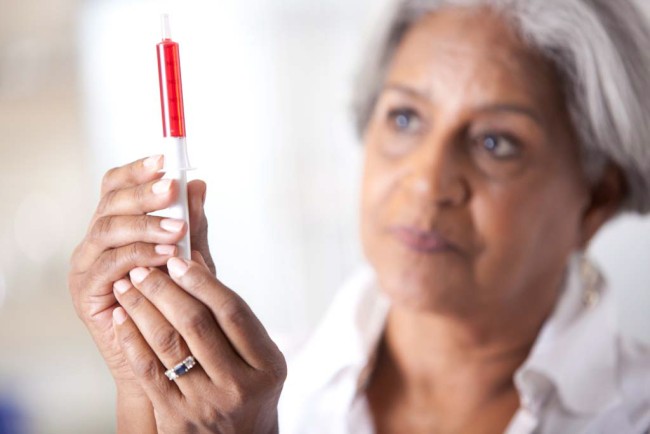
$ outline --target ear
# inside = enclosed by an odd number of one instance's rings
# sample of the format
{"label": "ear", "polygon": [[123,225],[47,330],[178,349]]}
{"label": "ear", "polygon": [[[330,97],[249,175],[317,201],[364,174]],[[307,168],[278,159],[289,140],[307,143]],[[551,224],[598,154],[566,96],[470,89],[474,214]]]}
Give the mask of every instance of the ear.
{"label": "ear", "polygon": [[589,201],[583,213],[581,233],[581,248],[586,249],[592,238],[605,223],[617,214],[624,199],[627,191],[626,181],[621,169],[617,166],[610,162],[607,165],[601,177],[597,183],[591,187]]}

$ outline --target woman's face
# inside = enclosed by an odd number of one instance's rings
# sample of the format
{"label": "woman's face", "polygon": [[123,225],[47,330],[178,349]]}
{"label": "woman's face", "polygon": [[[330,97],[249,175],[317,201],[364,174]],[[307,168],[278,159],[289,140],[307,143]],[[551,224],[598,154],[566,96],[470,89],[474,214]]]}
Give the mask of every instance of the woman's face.
{"label": "woman's face", "polygon": [[556,295],[569,254],[581,245],[581,221],[590,196],[581,169],[578,150],[556,74],[549,64],[527,48],[502,19],[485,9],[450,8],[428,15],[411,28],[397,50],[365,137],[365,168],[362,201],[362,239],[366,255],[377,272],[382,289],[397,303],[423,310],[475,314],[485,307],[533,303]]}

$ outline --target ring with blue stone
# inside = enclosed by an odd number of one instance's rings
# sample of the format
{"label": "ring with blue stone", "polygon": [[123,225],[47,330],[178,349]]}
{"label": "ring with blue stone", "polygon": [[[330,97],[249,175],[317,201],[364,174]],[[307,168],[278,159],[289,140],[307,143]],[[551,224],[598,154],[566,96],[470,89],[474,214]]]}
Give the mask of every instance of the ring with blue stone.
{"label": "ring with blue stone", "polygon": [[191,355],[184,360],[180,363],[165,372],[165,374],[169,380],[174,380],[185,374],[191,370],[196,364],[196,360]]}

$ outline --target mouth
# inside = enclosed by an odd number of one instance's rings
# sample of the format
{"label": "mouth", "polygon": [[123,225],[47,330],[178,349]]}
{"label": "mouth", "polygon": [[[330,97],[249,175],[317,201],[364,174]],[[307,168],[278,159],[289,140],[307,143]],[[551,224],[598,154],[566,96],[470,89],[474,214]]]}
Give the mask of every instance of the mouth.
{"label": "mouth", "polygon": [[388,231],[401,243],[409,249],[421,253],[431,254],[440,253],[447,253],[459,250],[439,232],[434,230],[422,230],[414,227],[404,226],[393,226]]}

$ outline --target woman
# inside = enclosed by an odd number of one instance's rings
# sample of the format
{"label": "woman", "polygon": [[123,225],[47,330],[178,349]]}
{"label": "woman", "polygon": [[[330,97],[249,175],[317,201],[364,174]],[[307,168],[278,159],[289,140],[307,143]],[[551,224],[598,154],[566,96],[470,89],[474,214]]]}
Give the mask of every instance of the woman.
{"label": "woman", "polygon": [[[290,367],[287,384],[284,358],[245,303],[215,277],[206,240],[207,224],[202,205],[206,185],[198,181],[189,186],[194,261],[175,259],[175,244],[188,229],[182,223],[145,215],[169,205],[177,186],[160,180],[161,157],[151,157],[111,171],[105,176],[102,199],[87,235],[73,255],[70,286],[77,311],[91,332],[117,383],[119,432],[277,432],[280,393],[282,432],[574,433],[583,432],[642,433],[650,429],[650,351],[623,338],[610,320],[612,299],[599,273],[582,254],[597,231],[620,211],[650,211],[650,29],[630,0],[400,1],[376,61],[370,62],[360,88],[359,127],[366,144],[361,226],[363,247],[371,268],[346,285],[321,326]],[[169,275],[156,268],[166,264]]]}

